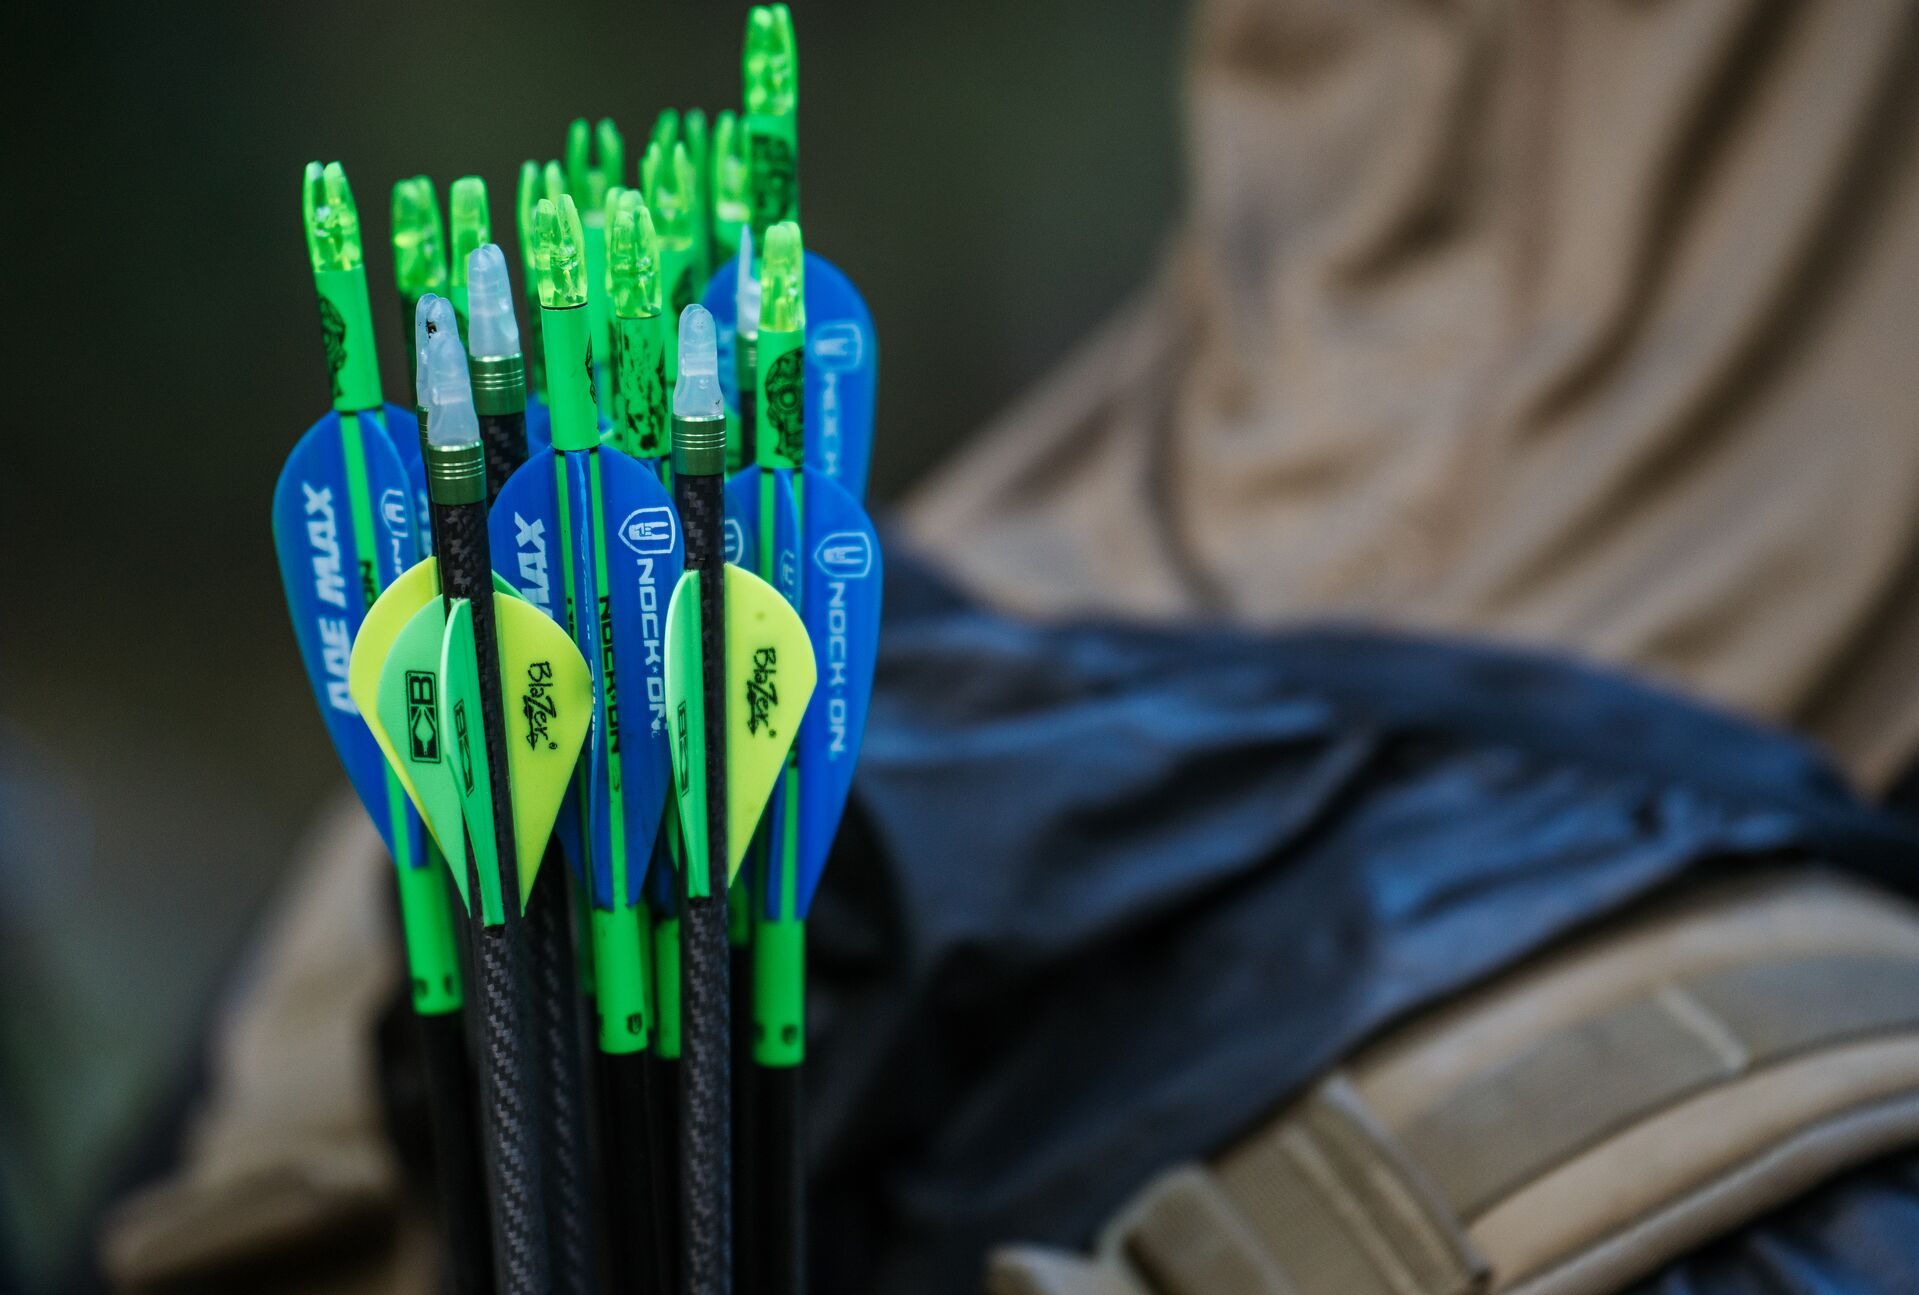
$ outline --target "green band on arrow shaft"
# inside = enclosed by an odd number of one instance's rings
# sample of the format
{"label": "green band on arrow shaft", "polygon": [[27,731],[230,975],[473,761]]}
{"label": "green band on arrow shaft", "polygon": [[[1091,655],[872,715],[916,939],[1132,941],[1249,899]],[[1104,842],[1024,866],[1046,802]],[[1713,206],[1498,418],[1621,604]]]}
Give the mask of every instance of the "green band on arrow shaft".
{"label": "green band on arrow shaft", "polygon": [[598,444],[598,419],[591,362],[590,323],[587,307],[542,308],[548,402],[551,410],[552,444],[555,451],[582,451]]}
{"label": "green band on arrow shaft", "polygon": [[460,505],[482,503],[486,501],[487,481],[484,447],[480,441],[475,441],[467,445],[449,447],[429,445],[425,446],[425,463],[429,497],[432,503],[440,505]]}
{"label": "green band on arrow shaft", "polygon": [[683,475],[716,477],[722,475],[726,466],[726,424],[724,419],[685,419],[675,418],[672,451],[673,466],[676,477]]}
{"label": "green band on arrow shaft", "polygon": [[681,1052],[680,971],[680,922],[676,916],[656,923],[653,940],[655,973],[654,982],[657,1007],[657,1055],[666,1060],[677,1060]]}
{"label": "green band on arrow shaft", "polygon": [[422,1015],[437,1015],[459,1011],[464,1000],[451,910],[437,857],[425,867],[397,869],[402,930],[415,1013]]}
{"label": "green band on arrow shaft", "polygon": [[472,357],[468,363],[475,410],[480,415],[514,414],[523,412],[526,404],[525,379],[525,366],[521,355],[494,357]]}
{"label": "green band on arrow shaft", "polygon": [[753,940],[754,978],[754,1060],[759,1066],[786,1067],[801,1065],[805,1051],[804,1003],[805,983],[805,926],[803,920],[756,920]]}
{"label": "green band on arrow shaft", "polygon": [[376,409],[383,403],[366,275],[364,265],[348,270],[315,271],[327,363],[332,379],[334,408],[342,412]]}
{"label": "green band on arrow shaft", "polygon": [[647,920],[644,911],[626,907],[605,911],[596,907],[591,910],[592,944],[599,1024],[599,1047],[608,1054],[632,1054],[647,1049],[649,1029],[649,975],[638,923]]}

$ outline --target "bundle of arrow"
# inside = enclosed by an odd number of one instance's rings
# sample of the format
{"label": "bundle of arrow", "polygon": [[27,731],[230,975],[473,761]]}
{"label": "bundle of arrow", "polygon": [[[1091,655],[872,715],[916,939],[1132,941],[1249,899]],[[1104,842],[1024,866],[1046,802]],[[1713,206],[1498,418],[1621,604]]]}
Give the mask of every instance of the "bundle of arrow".
{"label": "bundle of arrow", "polygon": [[392,240],[418,408],[383,402],[357,212],[339,164],[307,167],[303,202],[334,404],[289,456],[274,499],[275,539],[298,643],[328,728],[348,773],[391,851],[430,1102],[448,1284],[462,1292],[731,1291],[795,1292],[805,1285],[801,1118],[806,917],[845,803],[871,688],[879,619],[880,549],[860,501],[871,442],[876,351],[870,315],[846,276],[803,247],[797,219],[796,59],[790,15],[778,4],[753,9],[746,38],[744,112],[661,114],[632,188],[614,124],[573,123],[562,163],[524,164],[516,211],[532,343],[524,359],[506,256],[491,242],[486,186],[470,175],[450,190],[450,252],[433,183],[421,176],[394,186]]}

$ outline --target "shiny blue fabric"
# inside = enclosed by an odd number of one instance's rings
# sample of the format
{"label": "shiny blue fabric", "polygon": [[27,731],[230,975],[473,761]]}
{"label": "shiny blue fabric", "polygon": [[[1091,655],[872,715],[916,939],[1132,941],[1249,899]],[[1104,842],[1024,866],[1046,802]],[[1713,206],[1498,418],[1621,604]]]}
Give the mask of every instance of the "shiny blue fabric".
{"label": "shiny blue fabric", "polygon": [[[889,550],[886,636],[855,799],[812,919],[814,1049],[808,1075],[815,1289],[930,1295],[977,1291],[985,1251],[1016,1240],[1079,1247],[1138,1184],[1168,1165],[1226,1144],[1371,1034],[1564,936],[1689,879],[1816,856],[1898,886],[1919,852],[1913,827],[1860,802],[1815,752],[1790,738],[1602,669],[1515,651],[1329,627],[1282,634],[1019,624],[969,606],[897,549]],[[1919,1272],[1913,1171],[1862,1175],[1672,1273],[1663,1292],[1897,1290],[1892,1273]]]}

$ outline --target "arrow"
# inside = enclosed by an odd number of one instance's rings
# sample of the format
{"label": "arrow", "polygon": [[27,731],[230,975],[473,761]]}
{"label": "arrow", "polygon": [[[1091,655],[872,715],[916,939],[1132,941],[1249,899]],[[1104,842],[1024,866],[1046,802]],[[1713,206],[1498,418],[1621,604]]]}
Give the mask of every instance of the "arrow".
{"label": "arrow", "polygon": [[[648,206],[639,190],[623,190],[609,206],[609,284],[614,314],[614,424],[603,439],[644,465],[663,482],[670,482],[671,424],[665,374],[667,332],[673,320],[662,311],[659,244]],[[645,870],[645,898],[635,907],[652,962],[649,980],[655,1012],[648,1067],[652,1073],[646,1087],[651,1199],[655,1210],[653,1235],[661,1291],[677,1291],[677,1227],[672,1205],[680,1195],[670,1105],[679,1083],[678,909],[674,889],[678,836],[676,815],[665,814]]]}
{"label": "arrow", "polygon": [[[541,577],[525,585],[568,631],[592,665],[599,702],[582,784],[589,827],[584,853],[599,1014],[598,1042],[612,1097],[615,1140],[637,1151],[617,1167],[614,1239],[624,1243],[625,1276],[636,1279],[640,1253],[629,1216],[647,1206],[647,1060],[651,990],[642,885],[664,808],[669,778],[662,650],[666,604],[683,562],[671,498],[652,470],[612,447],[602,448],[584,361],[588,344],[582,226],[570,195],[542,201],[537,210],[545,341],[554,419],[552,449],[535,454],[504,488],[491,525],[503,552],[516,553],[507,570]],[[631,305],[626,279],[637,274],[633,212],[627,210],[617,250],[616,306]],[[632,361],[650,337],[657,357],[658,321],[633,330],[624,352]]]}
{"label": "arrow", "polygon": [[681,1269],[690,1295],[731,1291],[731,1257],[727,1234],[731,1212],[729,979],[726,893],[787,754],[815,683],[813,654],[791,605],[763,581],[723,560],[725,425],[713,323],[705,309],[693,305],[680,318],[681,369],[674,400],[674,488],[686,544],[686,567],[668,608],[665,686],[673,739],[674,788],[685,860],[678,879],[682,930]]}
{"label": "arrow", "polygon": [[464,993],[448,897],[418,817],[409,810],[399,779],[390,774],[348,685],[350,653],[370,604],[427,548],[413,503],[415,482],[388,429],[419,458],[412,417],[382,400],[356,206],[341,166],[309,164],[302,189],[306,234],[318,294],[335,410],[306,431],[290,455],[277,482],[273,506],[274,539],[296,638],[334,748],[394,859],[404,949],[428,1092],[441,1241],[451,1287],[462,1293],[491,1289],[484,1237],[484,1210],[470,1134],[475,1123],[461,1020]]}
{"label": "arrow", "polygon": [[[529,1027],[529,903],[537,889],[538,863],[588,729],[592,700],[590,671],[566,635],[528,604],[494,589],[487,532],[485,456],[467,368],[449,303],[431,296],[420,303],[421,324],[428,334],[420,373],[426,428],[429,494],[441,551],[383,594],[368,617],[384,629],[379,637],[364,634],[354,649],[363,711],[378,722],[432,832],[450,859],[473,929],[474,956],[481,983],[485,1159],[494,1256],[500,1291],[529,1295],[550,1289],[535,1050]],[[407,732],[397,735],[378,718],[405,714]],[[364,694],[367,678],[377,679],[371,699]]]}
{"label": "arrow", "polygon": [[781,787],[775,794],[763,870],[753,889],[753,1039],[761,1162],[753,1176],[763,1195],[752,1215],[760,1227],[761,1290],[793,1295],[805,1290],[805,1213],[801,1069],[805,1053],[805,921],[847,797],[872,686],[880,612],[881,566],[877,535],[860,504],[828,475],[811,479],[803,472],[804,352],[808,339],[799,226],[782,221],[767,231],[758,353],[759,465],[729,486],[729,501],[738,505],[744,535],[757,546],[761,569],[802,612],[813,650],[824,671],[821,694],[807,712]]}
{"label": "arrow", "polygon": [[[537,889],[528,911],[529,945],[534,960],[537,990],[532,1003],[543,1045],[542,1109],[549,1160],[551,1220],[561,1256],[560,1289],[585,1292],[593,1281],[594,1253],[587,1110],[591,1095],[578,1042],[581,1033],[579,960],[574,956],[564,866],[546,868],[549,880]],[[504,254],[491,244],[474,249],[467,261],[473,320],[468,337],[472,390],[487,461],[490,507],[497,512],[497,500],[527,458],[523,361]],[[542,845],[543,861],[558,863],[552,842]],[[561,838],[577,841],[577,832],[562,831]],[[475,195],[483,212],[484,186]],[[577,825],[577,814],[568,816],[568,828]]]}

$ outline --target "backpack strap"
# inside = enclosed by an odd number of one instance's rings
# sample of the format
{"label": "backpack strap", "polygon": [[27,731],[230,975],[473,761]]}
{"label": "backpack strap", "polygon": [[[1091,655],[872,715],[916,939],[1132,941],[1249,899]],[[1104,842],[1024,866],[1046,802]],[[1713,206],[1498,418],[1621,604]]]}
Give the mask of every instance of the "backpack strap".
{"label": "backpack strap", "polygon": [[1019,1249],[994,1256],[992,1290],[1022,1295],[1587,1295],[1613,1290],[1851,1166],[1919,1140],[1919,916],[1886,895],[1822,873],[1796,870],[1716,886],[1653,907],[1549,954],[1395,1030],[1207,1165],[1181,1165],[1146,1186],[1105,1230],[1090,1262]]}

